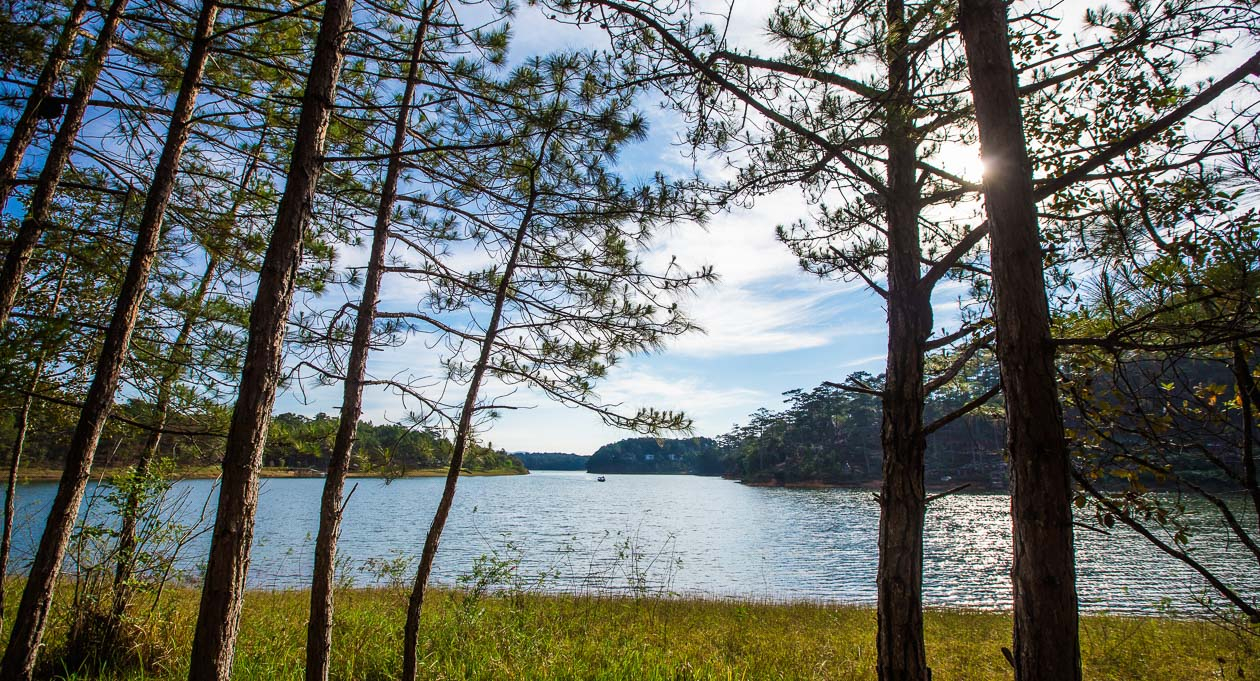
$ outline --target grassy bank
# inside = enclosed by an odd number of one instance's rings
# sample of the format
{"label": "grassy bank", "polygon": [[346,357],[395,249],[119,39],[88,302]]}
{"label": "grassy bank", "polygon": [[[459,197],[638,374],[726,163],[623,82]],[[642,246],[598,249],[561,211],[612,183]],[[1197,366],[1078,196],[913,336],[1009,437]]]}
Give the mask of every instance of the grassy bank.
{"label": "grassy bank", "polygon": [[[259,475],[265,478],[314,478],[323,477],[323,472],[316,469],[297,468],[264,467]],[[42,482],[55,482],[60,480],[62,473],[60,469],[39,468],[21,469],[18,478],[19,483]],[[174,474],[177,479],[216,479],[221,473],[221,468],[218,466],[178,467]],[[413,468],[405,471],[391,473],[389,477],[399,478],[408,477],[444,477],[447,473],[447,468]],[[473,477],[482,476],[523,475],[529,472],[505,468],[503,469],[472,470],[464,469],[460,475]],[[101,468],[93,471],[93,478],[110,479],[129,470],[128,468]],[[356,478],[376,478],[387,477],[385,473],[378,471],[361,472],[352,470],[347,477]]]}
{"label": "grassy bank", "polygon": [[[875,614],[871,608],[802,604],[522,595],[478,595],[438,591],[426,606],[421,655],[425,679],[623,679],[629,681],[679,679],[873,679]],[[1207,622],[1090,615],[1081,628],[1086,679],[1260,679],[1260,641],[1253,636],[1241,638]],[[333,679],[390,679],[398,675],[405,592],[395,589],[345,591],[339,596],[334,645]],[[246,600],[233,678],[242,681],[300,678],[304,651],[307,595],[303,592],[251,592]],[[1008,614],[933,610],[927,614],[928,657],[936,679],[995,680],[1013,678],[1000,650],[1009,644],[1010,618]],[[184,679],[198,594],[186,589],[170,592],[158,616],[143,625],[145,644],[135,649],[148,669],[101,675],[83,673],[70,678]],[[54,660],[65,645],[65,611],[54,620],[46,656]]]}

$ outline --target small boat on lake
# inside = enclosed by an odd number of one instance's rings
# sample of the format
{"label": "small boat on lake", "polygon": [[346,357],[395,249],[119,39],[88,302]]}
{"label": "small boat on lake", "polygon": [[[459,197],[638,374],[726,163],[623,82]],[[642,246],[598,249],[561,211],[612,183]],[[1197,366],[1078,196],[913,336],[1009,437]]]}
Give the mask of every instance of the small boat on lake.
{"label": "small boat on lake", "polygon": [[601,475],[596,478],[597,482],[606,482],[606,477],[602,475]]}

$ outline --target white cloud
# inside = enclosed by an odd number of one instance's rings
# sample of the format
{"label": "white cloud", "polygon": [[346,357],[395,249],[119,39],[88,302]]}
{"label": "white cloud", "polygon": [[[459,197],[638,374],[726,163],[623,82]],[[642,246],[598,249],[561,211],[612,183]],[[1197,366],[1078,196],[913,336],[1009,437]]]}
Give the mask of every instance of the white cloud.
{"label": "white cloud", "polygon": [[668,233],[644,260],[658,270],[674,259],[686,270],[712,265],[720,280],[714,287],[701,287],[694,296],[679,301],[681,306],[707,333],[687,335],[668,344],[671,354],[700,357],[781,353],[823,346],[844,335],[883,333],[877,325],[844,325],[842,316],[853,307],[853,297],[863,286],[820,280],[800,270],[796,257],[775,236],[774,227],[808,215],[807,201],[796,191],[785,190],[763,198],[754,209],[738,209],[716,215],[707,228],[683,225]]}
{"label": "white cloud", "polygon": [[784,190],[765,197],[753,209],[735,209],[715,215],[705,228],[689,224],[679,225],[663,236],[646,261],[661,267],[674,257],[685,267],[713,265],[724,283],[739,285],[789,272],[799,271],[798,260],[775,236],[775,227],[808,216],[808,205],[799,192]]}
{"label": "white cloud", "polygon": [[646,370],[626,367],[616,370],[611,377],[601,383],[599,390],[604,399],[611,403],[619,403],[630,409],[648,407],[699,414],[728,410],[732,408],[758,405],[766,399],[766,395],[758,391],[745,388],[720,388],[697,376],[666,377]]}
{"label": "white cloud", "polygon": [[772,279],[767,279],[760,288],[752,286],[742,287],[727,286],[705,293],[691,305],[688,311],[705,330],[705,334],[692,334],[674,340],[669,347],[672,354],[695,357],[772,354],[825,346],[841,336],[870,333],[881,333],[883,329],[872,326],[843,326],[835,319],[840,309],[834,291],[775,286]]}
{"label": "white cloud", "polygon": [[[644,368],[645,361],[637,361],[614,369],[610,376],[599,384],[599,393],[607,404],[620,404],[619,411],[630,415],[642,407],[684,412],[693,422],[693,432],[698,435],[712,436],[725,431],[749,412],[774,401],[774,394],[742,387],[717,387],[707,376]],[[483,438],[509,450],[562,451],[589,454],[604,444],[637,435],[631,432],[604,425],[595,413],[558,404],[529,390],[516,395],[512,401],[526,408],[502,412],[498,420],[483,430]]]}
{"label": "white cloud", "polygon": [[847,361],[838,365],[838,368],[847,369],[855,369],[865,367],[882,373],[883,367],[879,365],[884,362],[887,357],[886,353],[880,353]]}

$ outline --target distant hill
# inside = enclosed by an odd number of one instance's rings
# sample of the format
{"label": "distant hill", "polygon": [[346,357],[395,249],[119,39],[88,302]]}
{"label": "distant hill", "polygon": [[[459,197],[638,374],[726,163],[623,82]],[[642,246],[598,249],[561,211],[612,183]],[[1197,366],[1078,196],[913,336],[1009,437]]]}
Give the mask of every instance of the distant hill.
{"label": "distant hill", "polygon": [[623,440],[603,446],[591,456],[586,469],[591,473],[688,473],[700,475],[722,475],[725,466],[719,457],[717,443],[711,439],[702,437],[677,439],[643,437]]}
{"label": "distant hill", "polygon": [[587,464],[590,457],[570,453],[548,452],[515,452],[510,455],[523,463],[525,467],[531,470],[586,470]]}

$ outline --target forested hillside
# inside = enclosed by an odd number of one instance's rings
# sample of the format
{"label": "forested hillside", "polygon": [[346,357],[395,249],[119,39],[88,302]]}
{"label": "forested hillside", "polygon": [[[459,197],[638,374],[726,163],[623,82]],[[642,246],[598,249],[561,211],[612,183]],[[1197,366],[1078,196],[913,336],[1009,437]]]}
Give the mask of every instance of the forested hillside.
{"label": "forested hillside", "polygon": [[[1164,359],[1139,355],[1115,367],[1081,365],[1060,384],[1066,407],[1064,417],[1075,453],[1082,466],[1107,466],[1113,469],[1102,485],[1112,487],[1137,482],[1142,488],[1173,489],[1181,484],[1218,489],[1232,488],[1237,482],[1228,471],[1242,465],[1240,447],[1232,440],[1243,426],[1243,414],[1229,408],[1215,410],[1232,379],[1228,365],[1194,358]],[[764,408],[717,440],[725,475],[756,484],[861,484],[881,480],[881,411],[878,397],[824,383],[814,389],[785,392],[786,408],[777,412]],[[928,435],[925,459],[925,478],[931,484],[962,484],[1003,489],[1007,485],[1006,428],[1000,396],[985,405],[955,417]],[[974,398],[967,381],[959,381],[955,390],[938,392],[926,403],[926,416],[933,421],[949,415]],[[997,368],[988,357],[975,362],[973,377],[996,382]],[[849,385],[878,387],[883,378],[858,374],[849,378]]]}
{"label": "forested hillside", "polygon": [[550,452],[512,452],[511,456],[521,461],[525,467],[531,470],[586,470],[587,463],[590,457],[570,453]]}
{"label": "forested hillside", "polygon": [[[374,425],[371,421],[360,421],[351,470],[359,473],[402,474],[411,469],[432,469],[446,466],[451,459],[452,443],[434,430],[397,424]],[[262,463],[268,467],[323,471],[327,469],[339,419],[322,413],[312,417],[284,412],[273,417]],[[221,431],[210,430],[225,417],[219,413],[209,412],[192,416],[180,414],[169,417],[170,433],[162,439],[159,455],[173,460],[176,470],[214,465],[222,460],[224,441]],[[31,466],[48,468],[58,467],[63,463],[65,447],[71,433],[64,423],[49,420],[30,430],[25,449]],[[146,440],[144,430],[116,420],[102,436],[103,466],[128,466],[140,457]],[[464,468],[473,471],[525,472],[526,468],[518,460],[502,451],[478,444],[471,448],[464,462]],[[137,419],[144,406],[130,403],[120,410],[122,418]],[[0,437],[13,434],[13,420],[6,414],[0,425]]]}
{"label": "forested hillside", "polygon": [[[717,440],[725,474],[750,483],[779,484],[827,484],[850,485],[874,482],[881,480],[880,405],[878,398],[824,384],[810,390],[795,390],[785,393],[787,408],[777,412],[764,408],[751,415],[747,423],[738,426]],[[925,468],[928,483],[971,483],[976,486],[1005,487],[1007,466],[1003,459],[1005,431],[999,412],[992,407],[971,412],[941,427],[928,440]],[[928,418],[939,418],[958,406],[959,396],[940,392],[927,405]],[[879,380],[869,377],[856,377],[859,382],[878,385]]]}
{"label": "forested hillside", "polygon": [[601,446],[591,457],[587,465],[587,471],[593,473],[689,473],[699,475],[721,475],[725,469],[719,456],[716,441],[701,437],[679,439],[643,437],[627,439]]}

